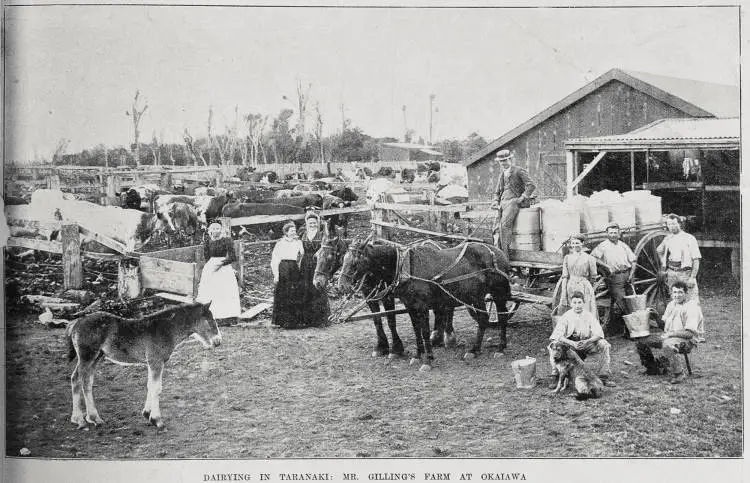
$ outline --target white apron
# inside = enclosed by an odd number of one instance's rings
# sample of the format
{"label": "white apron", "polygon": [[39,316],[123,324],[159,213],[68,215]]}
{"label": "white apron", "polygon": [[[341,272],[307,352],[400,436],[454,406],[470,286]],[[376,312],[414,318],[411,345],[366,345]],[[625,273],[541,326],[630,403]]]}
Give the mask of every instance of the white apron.
{"label": "white apron", "polygon": [[221,319],[239,316],[241,311],[239,292],[239,288],[235,277],[234,270],[231,264],[223,266],[218,271],[214,270],[224,261],[224,257],[212,257],[206,263],[203,268],[198,289],[197,302],[206,303],[210,302],[210,310],[215,319]]}

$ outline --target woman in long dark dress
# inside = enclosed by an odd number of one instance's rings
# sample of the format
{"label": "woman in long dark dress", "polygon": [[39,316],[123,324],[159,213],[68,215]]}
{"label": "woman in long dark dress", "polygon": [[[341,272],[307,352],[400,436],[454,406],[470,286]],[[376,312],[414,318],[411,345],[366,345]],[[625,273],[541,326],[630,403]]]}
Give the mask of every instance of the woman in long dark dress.
{"label": "woman in long dark dress", "polygon": [[330,314],[330,308],[327,293],[319,291],[313,284],[314,273],[316,266],[315,253],[320,249],[322,240],[322,230],[320,230],[320,216],[312,210],[305,216],[305,227],[300,237],[302,241],[304,252],[300,264],[301,279],[300,292],[304,309],[301,314],[303,319],[302,324],[309,327],[315,327],[327,325]]}
{"label": "woman in long dark dress", "polygon": [[275,285],[274,292],[274,301],[272,317],[272,324],[280,327],[289,329],[303,327],[301,312],[303,307],[301,303],[300,290],[301,285],[299,263],[303,254],[303,246],[297,235],[295,223],[290,221],[284,225],[283,230],[284,237],[278,241],[272,252],[271,265]]}

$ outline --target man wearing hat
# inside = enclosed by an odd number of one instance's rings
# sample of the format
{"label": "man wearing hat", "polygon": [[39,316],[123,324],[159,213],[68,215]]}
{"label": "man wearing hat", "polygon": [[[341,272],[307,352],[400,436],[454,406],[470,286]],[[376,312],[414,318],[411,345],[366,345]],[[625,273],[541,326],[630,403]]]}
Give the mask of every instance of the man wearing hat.
{"label": "man wearing hat", "polygon": [[498,209],[499,232],[495,238],[495,245],[506,251],[509,249],[514,223],[521,207],[528,206],[528,201],[535,189],[535,186],[526,170],[512,164],[513,156],[509,150],[499,150],[495,158],[502,168],[496,191],[496,198],[492,205],[493,209]]}
{"label": "man wearing hat", "polygon": [[637,258],[628,245],[620,239],[621,235],[620,226],[616,223],[610,223],[606,230],[606,239],[599,243],[591,253],[594,258],[600,260],[611,270],[607,282],[613,310],[612,321],[619,323],[623,314],[628,313],[625,305],[626,287],[629,281],[631,269]]}

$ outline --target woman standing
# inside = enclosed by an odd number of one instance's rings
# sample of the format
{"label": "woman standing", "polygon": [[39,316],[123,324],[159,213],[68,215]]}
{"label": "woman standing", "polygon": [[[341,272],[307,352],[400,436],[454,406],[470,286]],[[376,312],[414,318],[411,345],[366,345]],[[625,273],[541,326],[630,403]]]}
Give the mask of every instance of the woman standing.
{"label": "woman standing", "polygon": [[320,216],[313,211],[309,211],[305,218],[305,228],[301,236],[304,252],[300,263],[301,281],[300,292],[304,309],[302,313],[303,325],[317,327],[327,324],[330,311],[327,293],[320,291],[312,285],[316,266],[315,253],[321,248],[322,234],[320,227]]}
{"label": "woman standing", "polygon": [[271,267],[275,283],[272,319],[272,324],[287,329],[302,327],[300,287],[300,273],[298,265],[304,252],[302,243],[298,238],[294,222],[290,221],[283,226],[283,238],[277,242],[273,250],[271,260]]}
{"label": "woman standing", "polygon": [[228,325],[234,323],[240,314],[240,300],[238,284],[232,264],[236,259],[232,238],[224,235],[224,231],[221,225],[213,222],[208,228],[208,239],[204,242],[203,249],[205,264],[203,268],[198,289],[197,300],[203,303],[210,303],[210,311],[220,325]]}
{"label": "woman standing", "polygon": [[577,234],[570,237],[568,244],[571,251],[563,258],[562,275],[562,282],[561,305],[569,308],[571,306],[570,301],[574,292],[579,291],[583,293],[584,297],[584,310],[591,312],[598,318],[598,314],[593,287],[597,274],[596,259],[583,251],[583,243],[584,239],[583,235]]}

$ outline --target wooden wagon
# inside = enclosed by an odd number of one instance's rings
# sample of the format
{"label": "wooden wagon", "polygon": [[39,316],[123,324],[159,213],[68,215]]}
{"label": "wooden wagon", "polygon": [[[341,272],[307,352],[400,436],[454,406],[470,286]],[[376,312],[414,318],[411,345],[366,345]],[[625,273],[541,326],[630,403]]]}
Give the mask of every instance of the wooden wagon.
{"label": "wooden wagon", "polygon": [[[496,215],[496,211],[486,209],[487,203],[473,203],[445,206],[411,204],[375,203],[371,222],[380,238],[388,238],[390,230],[403,230],[429,237],[447,239],[455,241],[467,240],[491,242],[489,229],[482,234],[479,225],[492,222]],[[563,246],[557,251],[511,249],[508,254],[511,266],[519,283],[514,283],[511,302],[507,305],[508,317],[512,316],[521,304],[536,304],[548,306],[551,315],[557,315],[561,307],[562,284],[561,279],[563,259],[568,247]],[[656,223],[622,228],[622,240],[630,246],[638,260],[630,272],[630,290],[635,294],[647,294],[648,305],[662,311],[669,299],[669,293],[665,278],[661,272],[656,248],[667,234],[664,223]],[[609,268],[602,263],[597,263],[599,277],[594,285],[600,320],[605,329],[610,320],[611,302],[605,279],[609,274]],[[416,228],[408,225],[400,213],[431,212],[439,221],[435,229]],[[585,246],[591,250],[600,242],[606,239],[606,231],[583,233]],[[463,233],[445,233],[445,228],[455,217],[468,222],[463,228]],[[492,302],[488,300],[487,310],[493,323],[497,322],[497,311]],[[397,308],[397,313],[404,313]]]}

